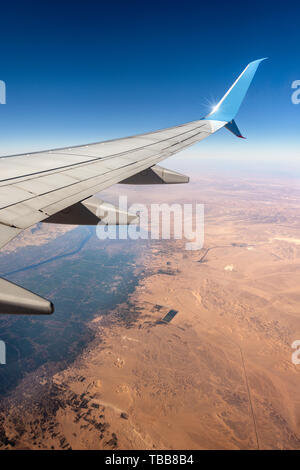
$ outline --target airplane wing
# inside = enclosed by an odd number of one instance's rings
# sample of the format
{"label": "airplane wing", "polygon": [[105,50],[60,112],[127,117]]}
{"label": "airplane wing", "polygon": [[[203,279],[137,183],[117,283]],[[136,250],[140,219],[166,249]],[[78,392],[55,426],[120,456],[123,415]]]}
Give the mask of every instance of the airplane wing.
{"label": "airplane wing", "polygon": [[[94,195],[116,183],[141,184],[174,183],[187,182],[187,177],[163,168],[157,165],[161,161],[203,139],[225,126],[238,136],[242,137],[235,123],[234,118],[243,100],[261,59],[250,63],[210,114],[202,119],[173,127],[135,136],[78,146],[62,148],[26,154],[9,156],[0,158],[0,247],[2,247],[23,230],[41,221],[55,223],[94,224],[99,222]],[[26,313],[47,314],[53,312],[53,305],[47,300],[3,279],[0,279],[0,313]]]}

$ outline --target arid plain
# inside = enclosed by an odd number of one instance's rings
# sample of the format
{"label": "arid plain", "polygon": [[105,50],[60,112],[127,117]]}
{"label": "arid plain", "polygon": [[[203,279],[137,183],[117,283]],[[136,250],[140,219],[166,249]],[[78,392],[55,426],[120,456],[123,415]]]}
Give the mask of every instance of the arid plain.
{"label": "arid plain", "polygon": [[[299,182],[295,180],[263,179],[207,176],[194,178],[189,185],[141,189],[118,186],[100,197],[127,193],[131,202],[205,203],[205,242],[202,250],[186,251],[184,240],[150,242],[138,259],[134,269],[143,268],[144,275],[127,301],[119,305],[107,315],[97,314],[89,325],[96,336],[77,359],[62,371],[46,375],[42,368],[28,375],[6,399],[0,421],[6,437],[1,448],[145,449],[300,449],[300,366],[292,363],[292,342],[300,338],[300,195]],[[33,376],[40,382],[40,391],[30,394],[30,386]],[[161,321],[170,310],[177,312],[171,321]],[[15,249],[23,245],[20,239]]]}

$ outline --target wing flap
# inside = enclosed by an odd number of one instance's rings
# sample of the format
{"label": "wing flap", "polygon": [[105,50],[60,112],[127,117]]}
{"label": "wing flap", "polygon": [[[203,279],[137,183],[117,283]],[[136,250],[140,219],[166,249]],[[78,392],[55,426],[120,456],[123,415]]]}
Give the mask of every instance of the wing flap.
{"label": "wing flap", "polygon": [[0,278],[0,314],[30,314],[48,315],[53,313],[54,307],[51,302],[36,294],[2,278]]}

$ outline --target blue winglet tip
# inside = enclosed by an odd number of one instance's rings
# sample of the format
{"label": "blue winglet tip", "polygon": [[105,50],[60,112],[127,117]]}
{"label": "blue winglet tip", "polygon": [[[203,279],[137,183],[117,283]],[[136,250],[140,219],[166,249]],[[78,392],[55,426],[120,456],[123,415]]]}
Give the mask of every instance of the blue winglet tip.
{"label": "blue winglet tip", "polygon": [[268,59],[268,57],[264,57],[266,58],[257,59],[253,61],[252,61],[247,65],[246,69],[254,65],[258,65],[256,66],[258,67],[260,63]]}
{"label": "blue winglet tip", "polygon": [[214,109],[205,119],[212,120],[218,120],[228,122],[232,121],[236,115],[251,83],[258,67],[261,62],[267,59],[266,57],[250,62],[226,93]]}
{"label": "blue winglet tip", "polygon": [[249,63],[249,65],[256,62],[259,63],[263,61],[268,59],[268,57],[263,57],[265,58],[257,59]]}

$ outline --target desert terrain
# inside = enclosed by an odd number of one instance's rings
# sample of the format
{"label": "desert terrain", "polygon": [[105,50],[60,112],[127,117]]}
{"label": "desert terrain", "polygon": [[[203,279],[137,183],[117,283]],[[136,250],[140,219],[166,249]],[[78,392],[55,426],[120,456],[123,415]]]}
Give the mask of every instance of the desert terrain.
{"label": "desert terrain", "polygon": [[128,298],[104,315],[99,311],[87,324],[94,336],[74,361],[57,371],[42,366],[28,373],[11,392],[2,398],[0,418],[0,448],[7,449],[283,449],[300,449],[300,399],[299,395],[300,365],[293,364],[291,343],[300,338],[300,189],[297,180],[263,180],[247,178],[196,176],[189,185],[145,189],[117,187],[100,195],[113,198],[126,191],[131,202],[196,202],[205,204],[205,242],[202,250],[186,251],[184,240],[167,240],[149,241],[138,254],[134,269],[140,269],[143,274]]}

